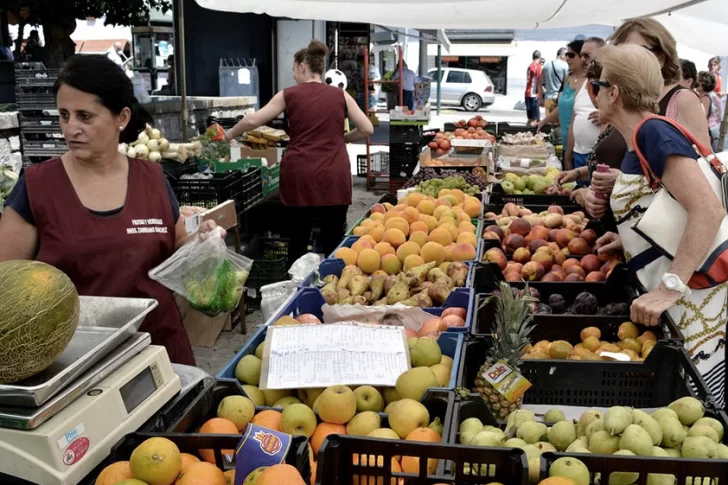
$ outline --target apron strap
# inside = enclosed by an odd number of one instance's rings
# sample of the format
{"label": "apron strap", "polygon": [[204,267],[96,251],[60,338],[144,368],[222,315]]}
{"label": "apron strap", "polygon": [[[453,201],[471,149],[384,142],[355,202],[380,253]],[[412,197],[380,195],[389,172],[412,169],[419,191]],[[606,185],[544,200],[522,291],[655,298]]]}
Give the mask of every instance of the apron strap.
{"label": "apron strap", "polygon": [[632,258],[627,262],[627,266],[632,273],[636,273],[645,267],[658,259],[664,255],[657,249],[653,247],[649,248],[636,256]]}

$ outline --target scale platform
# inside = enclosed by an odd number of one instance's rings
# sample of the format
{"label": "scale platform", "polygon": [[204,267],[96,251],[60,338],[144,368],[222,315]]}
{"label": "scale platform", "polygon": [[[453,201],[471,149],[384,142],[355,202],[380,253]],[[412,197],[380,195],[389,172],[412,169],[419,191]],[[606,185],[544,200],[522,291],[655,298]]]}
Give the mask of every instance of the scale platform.
{"label": "scale platform", "polygon": [[181,390],[180,378],[175,374],[166,351],[163,347],[149,345],[149,334],[137,334],[123,343],[41,408],[0,407],[2,426],[0,432],[0,483],[12,482],[12,477],[43,485],[75,485],[107,457],[112,447],[125,435],[138,429]]}

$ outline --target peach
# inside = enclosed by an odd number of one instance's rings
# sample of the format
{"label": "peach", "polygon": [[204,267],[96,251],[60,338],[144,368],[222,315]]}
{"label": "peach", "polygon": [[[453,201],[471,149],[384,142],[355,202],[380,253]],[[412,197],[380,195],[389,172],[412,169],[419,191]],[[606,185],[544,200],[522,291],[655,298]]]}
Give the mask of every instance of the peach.
{"label": "peach", "polygon": [[464,243],[456,244],[452,250],[450,259],[453,261],[470,261],[476,259],[476,252],[474,247],[469,244]]}
{"label": "peach", "polygon": [[539,248],[544,247],[548,247],[547,244],[548,244],[544,239],[538,238],[530,241],[529,246],[528,246],[531,253],[535,253]]}
{"label": "peach", "polygon": [[517,205],[513,203],[506,203],[503,208],[502,211],[502,215],[509,216],[518,216],[519,209]]}
{"label": "peach", "polygon": [[548,272],[542,277],[541,281],[544,282],[559,282],[563,281],[563,280],[562,276],[558,273],[552,272]]}
{"label": "peach", "polygon": [[518,263],[511,261],[509,261],[506,266],[504,272],[504,273],[515,272],[520,273],[523,267],[523,264]]}
{"label": "peach", "polygon": [[408,241],[398,247],[396,251],[396,255],[403,261],[405,260],[407,256],[412,255],[420,255],[420,247],[416,242]]}
{"label": "peach", "polygon": [[463,233],[458,234],[457,238],[455,242],[458,243],[465,243],[470,245],[475,248],[477,245],[477,239],[473,233],[465,232],[461,232]]}
{"label": "peach", "polygon": [[374,246],[374,250],[378,252],[381,256],[383,256],[387,254],[396,254],[396,253],[393,247],[389,243],[385,242],[380,242]]}
{"label": "peach", "polygon": [[409,224],[419,221],[420,214],[415,207],[408,207],[403,210],[403,217],[406,219]]}
{"label": "peach", "polygon": [[483,239],[492,240],[496,240],[500,242],[501,241],[501,237],[496,233],[491,231],[486,231],[483,235]]}
{"label": "peach", "polygon": [[434,216],[430,215],[424,215],[422,216],[421,217],[421,221],[425,223],[427,225],[428,229],[428,233],[437,228],[438,221]]}
{"label": "peach", "polygon": [[479,200],[475,197],[471,197],[463,203],[463,208],[465,212],[469,217],[474,218],[479,217],[481,212],[481,204]]}
{"label": "peach", "polygon": [[582,231],[580,235],[578,236],[583,239],[584,239],[589,246],[593,246],[596,242],[597,238],[596,232],[594,230],[590,229],[585,229],[587,230]]}
{"label": "peach", "polygon": [[379,269],[380,265],[381,256],[376,250],[372,249],[363,249],[358,255],[357,265],[364,273],[369,274],[373,273]]}
{"label": "peach", "polygon": [[545,241],[549,240],[549,231],[546,227],[542,226],[534,226],[530,232],[527,238],[530,242],[537,239],[541,239]]}
{"label": "peach", "polygon": [[616,259],[612,259],[606,263],[600,268],[601,272],[608,276],[614,268],[614,267],[620,263],[620,261]]}
{"label": "peach", "polygon": [[383,239],[383,242],[389,243],[392,247],[396,248],[405,243],[406,241],[406,237],[404,233],[400,230],[396,228],[386,229]]}
{"label": "peach", "polygon": [[590,282],[595,282],[606,281],[606,276],[600,271],[594,271],[592,272],[591,272],[586,276],[585,281]]}
{"label": "peach", "polygon": [[353,243],[351,249],[352,249],[358,253],[359,253],[364,249],[373,249],[374,245],[368,240],[364,239],[360,239]]}
{"label": "peach", "polygon": [[495,213],[490,211],[484,214],[484,219],[487,220],[494,220],[499,216]]}
{"label": "peach", "polygon": [[577,236],[571,230],[567,229],[560,229],[556,236],[556,243],[562,248],[567,247],[570,241]]}
{"label": "peach", "polygon": [[506,256],[500,248],[492,248],[485,252],[484,256],[482,261],[497,264],[502,272],[504,271],[509,263],[508,262]]}
{"label": "peach", "polygon": [[427,320],[422,324],[419,330],[419,336],[424,336],[430,333],[438,333],[447,330],[447,326],[445,326],[441,318],[434,317]]}
{"label": "peach", "polygon": [[469,232],[474,234],[476,230],[476,226],[474,226],[471,222],[467,221],[461,221],[458,225],[457,227],[460,232]]}
{"label": "peach", "polygon": [[416,254],[411,254],[404,259],[404,263],[403,267],[404,271],[414,268],[421,265],[425,264],[425,263],[422,257]]}
{"label": "peach", "polygon": [[561,264],[561,265],[565,271],[566,270],[570,267],[574,265],[579,266],[580,264],[579,260],[578,260],[574,258],[570,258]]}
{"label": "peach", "polygon": [[386,214],[387,210],[387,209],[384,205],[380,204],[375,204],[371,207],[370,212],[373,213],[377,213]]}
{"label": "peach", "polygon": [[583,282],[585,278],[581,275],[572,273],[573,274],[568,274],[564,280],[566,282]]}
{"label": "peach", "polygon": [[531,226],[526,220],[522,219],[516,219],[509,225],[509,229],[511,234],[517,234],[523,236],[527,236],[531,230]]}
{"label": "peach", "polygon": [[523,281],[523,279],[521,273],[514,272],[510,272],[504,275],[505,279],[505,281],[510,282],[519,282]]}
{"label": "peach", "polygon": [[532,261],[525,264],[522,269],[521,274],[522,278],[527,281],[538,281],[544,276],[545,272],[544,267],[539,263]]}
{"label": "peach", "polygon": [[564,211],[562,207],[557,205],[552,205],[548,207],[547,211],[550,213],[563,215]]}
{"label": "peach", "polygon": [[342,259],[346,265],[357,265],[358,254],[355,250],[345,247],[337,249],[334,253],[334,258]]}
{"label": "peach", "polygon": [[415,207],[421,214],[428,215],[432,215],[435,209],[435,203],[430,200],[423,200]]}
{"label": "peach", "polygon": [[500,226],[496,225],[489,225],[483,230],[486,232],[493,232],[499,235],[500,239],[504,239],[505,235],[502,228]]}
{"label": "peach", "polygon": [[523,207],[519,207],[518,214],[519,217],[523,217],[525,216],[532,215],[533,214],[532,210]]}
{"label": "peach", "polygon": [[429,241],[436,242],[443,246],[449,246],[452,242],[452,236],[448,229],[443,227],[439,227],[430,232],[428,237]]}
{"label": "peach", "polygon": [[386,230],[394,228],[399,229],[406,237],[409,233],[410,229],[410,224],[404,218],[400,217],[395,217],[386,221],[384,226]]}
{"label": "peach", "polygon": [[556,229],[561,227],[563,223],[563,219],[561,215],[557,214],[548,214],[544,219],[544,225],[549,229]]}
{"label": "peach", "polygon": [[584,240],[580,238],[574,238],[569,242],[567,247],[571,255],[584,255],[590,253],[590,248]]}
{"label": "peach", "polygon": [[425,232],[425,234],[429,234],[430,229],[428,225],[424,222],[418,219],[418,220],[410,224],[410,231],[409,229],[410,234],[420,231],[421,232]]}
{"label": "peach", "polygon": [[414,231],[416,232],[410,234],[409,241],[416,243],[421,247],[425,245],[428,241],[428,235],[426,232],[422,231]]}
{"label": "peach", "polygon": [[524,247],[519,247],[521,248],[516,249],[513,254],[511,259],[518,263],[524,264],[528,263],[531,259],[531,255],[530,250]]}
{"label": "peach", "polygon": [[544,271],[548,272],[552,267],[554,262],[552,253],[548,250],[538,251],[532,256],[531,261],[537,262],[543,266]]}
{"label": "peach", "polygon": [[554,264],[557,265],[562,265],[566,262],[566,257],[560,250],[556,250],[558,251],[553,252]]}
{"label": "peach", "polygon": [[368,234],[375,242],[376,243],[381,242],[382,238],[383,240],[384,233],[386,229],[382,226],[377,224],[369,230]]}
{"label": "peach", "polygon": [[576,228],[578,228],[578,224],[572,219],[563,218],[563,227],[577,233],[578,233],[582,232]]}
{"label": "peach", "polygon": [[584,270],[584,269],[577,265],[573,265],[571,266],[565,270],[567,275],[572,274],[577,274],[583,278],[585,278],[586,274]]}
{"label": "peach", "polygon": [[549,237],[548,241],[551,242],[556,242],[556,239],[559,229],[551,229],[549,232]]}
{"label": "peach", "polygon": [[443,246],[435,242],[426,242],[422,247],[420,253],[425,263],[436,261],[438,265],[442,264],[446,259],[446,255],[445,250]]}
{"label": "peach", "polygon": [[383,256],[382,255],[380,265],[383,270],[390,275],[395,275],[400,273],[402,267],[402,263],[400,259],[396,255],[392,254],[387,254]]}
{"label": "peach", "polygon": [[597,256],[593,254],[589,254],[584,256],[581,260],[581,265],[586,273],[591,273],[597,271],[599,271],[602,265],[599,261]]}
{"label": "peach", "polygon": [[507,236],[503,244],[504,244],[506,251],[511,255],[515,250],[519,248],[526,247],[526,242],[524,237],[520,235],[516,234],[512,234]]}
{"label": "peach", "polygon": [[558,265],[553,265],[555,266],[552,266],[551,272],[561,277],[562,281],[567,275],[565,271],[562,267]]}

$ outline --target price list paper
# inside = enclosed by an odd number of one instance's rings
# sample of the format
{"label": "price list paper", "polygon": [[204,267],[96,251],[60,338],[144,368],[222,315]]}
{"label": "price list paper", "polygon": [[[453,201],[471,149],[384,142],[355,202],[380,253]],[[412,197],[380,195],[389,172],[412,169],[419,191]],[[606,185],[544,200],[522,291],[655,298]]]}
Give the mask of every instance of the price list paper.
{"label": "price list paper", "polygon": [[334,385],[368,385],[393,387],[398,377],[410,368],[408,347],[403,326],[368,325],[354,322],[319,325],[270,326],[267,331],[260,383],[260,389],[290,389],[328,387]]}

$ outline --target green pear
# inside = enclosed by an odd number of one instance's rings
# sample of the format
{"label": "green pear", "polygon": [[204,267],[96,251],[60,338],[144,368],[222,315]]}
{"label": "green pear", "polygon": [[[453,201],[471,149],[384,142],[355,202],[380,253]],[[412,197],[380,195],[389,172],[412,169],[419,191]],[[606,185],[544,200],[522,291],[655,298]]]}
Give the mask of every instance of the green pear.
{"label": "green pear", "polygon": [[632,424],[629,424],[623,432],[619,440],[619,448],[622,450],[628,450],[639,456],[652,456],[653,444],[652,438],[646,430],[640,426]]}
{"label": "green pear", "polygon": [[668,408],[674,411],[678,416],[678,418],[683,425],[689,426],[696,422],[699,419],[703,417],[705,409],[702,403],[698,400],[692,397],[684,397],[675,401],[668,406]]}
{"label": "green pear", "polygon": [[662,441],[663,432],[661,427],[655,419],[648,414],[640,410],[635,409],[632,413],[633,424],[641,426],[642,428],[646,430],[652,439],[653,446],[658,446]]}
{"label": "green pear", "polygon": [[543,421],[549,423],[554,423],[566,420],[564,413],[560,409],[556,408],[551,408],[553,409],[548,410],[544,416]]}
{"label": "green pear", "polygon": [[620,435],[632,422],[631,411],[624,407],[618,406],[614,406],[607,411],[604,418],[606,431],[613,435]]}
{"label": "green pear", "polygon": [[547,426],[542,423],[531,421],[527,421],[520,425],[516,433],[517,438],[523,439],[526,443],[533,444],[539,442],[547,433]]}
{"label": "green pear", "polygon": [[712,427],[718,434],[719,442],[722,441],[724,434],[724,428],[722,424],[717,420],[713,418],[709,417],[704,417],[697,420],[693,425],[699,425],[706,424]]}
{"label": "green pear", "polygon": [[590,481],[590,476],[588,468],[578,459],[570,457],[562,457],[554,461],[549,468],[549,477],[562,477],[571,479],[577,485],[589,485]]}
{"label": "green pear", "polygon": [[563,420],[565,421],[559,421],[554,424],[550,430],[548,436],[549,442],[559,451],[565,451],[577,438],[575,425],[570,421]]}
{"label": "green pear", "polygon": [[688,430],[687,437],[696,436],[705,436],[709,438],[716,443],[719,443],[719,439],[718,434],[713,427],[706,424],[701,425],[694,425]]}
{"label": "green pear", "polygon": [[[639,473],[631,472],[612,472],[609,476],[609,485],[630,485],[638,480],[639,476]],[[634,453],[628,450],[619,450],[612,454],[617,455],[634,456]]]}

